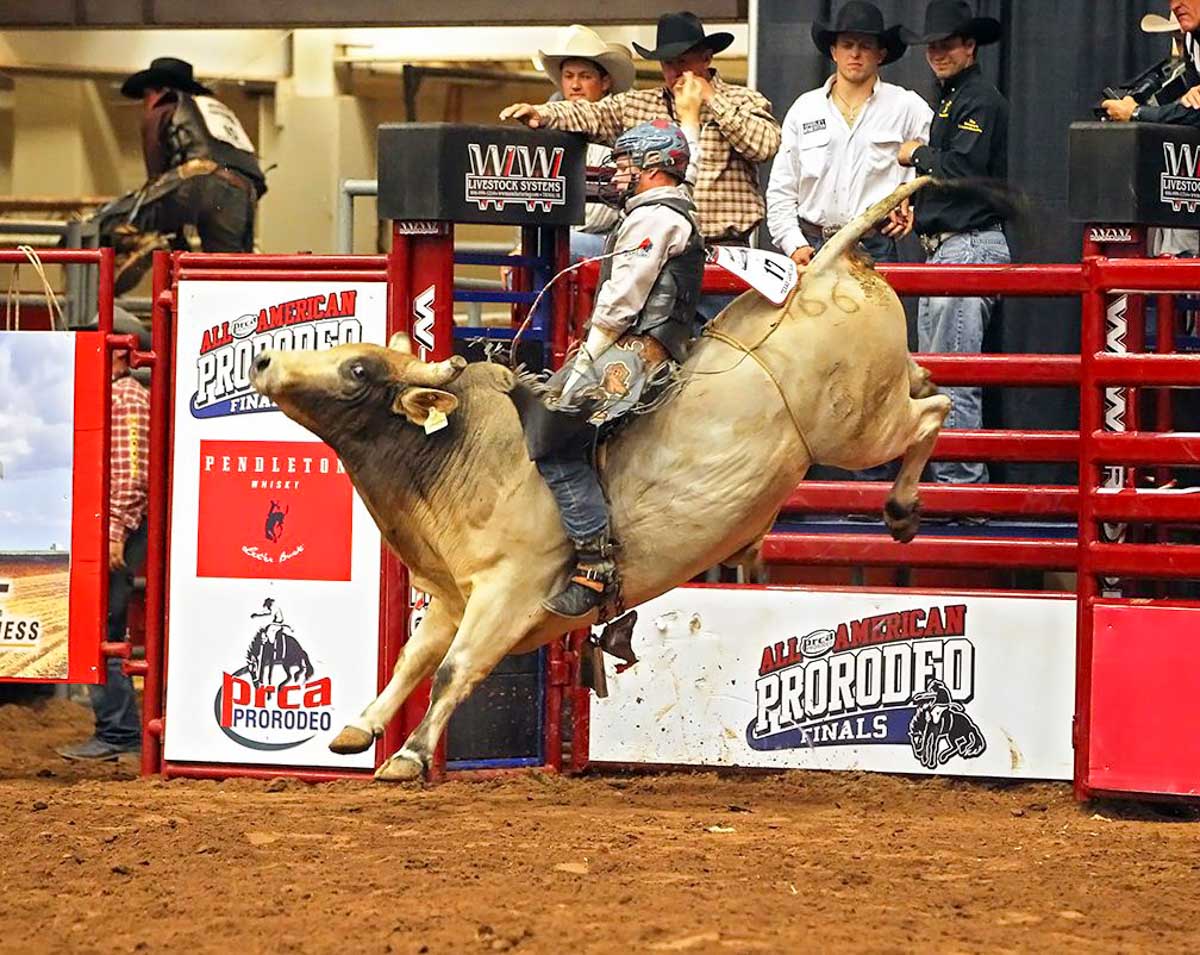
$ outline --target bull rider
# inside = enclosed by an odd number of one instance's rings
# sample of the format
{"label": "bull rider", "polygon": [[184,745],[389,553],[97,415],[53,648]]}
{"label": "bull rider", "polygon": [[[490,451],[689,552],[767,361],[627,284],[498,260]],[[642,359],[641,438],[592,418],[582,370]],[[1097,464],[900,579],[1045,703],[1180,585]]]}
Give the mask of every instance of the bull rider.
{"label": "bull rider", "polygon": [[554,399],[528,403],[522,412],[530,454],[557,501],[564,527],[575,548],[576,568],[565,589],[544,602],[546,609],[564,618],[583,618],[619,592],[608,505],[592,457],[598,433],[629,413],[648,410],[676,367],[685,360],[698,330],[696,313],[705,259],[704,243],[688,181],[697,158],[699,91],[695,91],[695,119],[680,112],[688,132],[663,119],[638,125],[618,136],[613,147],[614,175],[601,194],[623,211],[606,245],[599,289],[585,338],[572,363],[560,370],[549,383]]}

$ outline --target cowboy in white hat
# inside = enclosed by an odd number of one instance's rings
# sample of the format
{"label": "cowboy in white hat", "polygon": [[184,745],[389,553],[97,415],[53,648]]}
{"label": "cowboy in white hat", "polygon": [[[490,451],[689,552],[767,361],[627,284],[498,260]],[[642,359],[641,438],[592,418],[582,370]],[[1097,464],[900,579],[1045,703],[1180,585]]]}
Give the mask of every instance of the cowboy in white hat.
{"label": "cowboy in white hat", "polygon": [[[548,50],[538,50],[534,64],[555,83],[563,100],[570,102],[596,102],[611,94],[620,94],[632,88],[635,77],[635,69],[630,51],[620,44],[606,42],[592,30],[578,23],[561,30]],[[573,258],[591,257],[602,253],[605,239],[617,221],[617,210],[599,201],[587,202],[584,226],[571,230],[571,253]],[[586,161],[588,166],[597,167],[607,163],[611,154],[608,147],[592,142],[587,148]]]}
{"label": "cowboy in white hat", "polygon": [[771,114],[770,102],[756,91],[725,82],[713,66],[713,56],[729,47],[735,38],[728,32],[707,33],[697,15],[683,11],[664,14],[658,20],[654,50],[634,44],[639,56],[659,63],[663,83],[656,89],[634,89],[593,102],[515,103],[501,111],[500,120],[515,120],[533,128],[552,128],[584,133],[591,141],[611,143],[625,130],[661,118],[685,126],[677,107],[677,97],[697,91],[701,101],[701,148],[695,193],[703,233],[707,241],[744,245],[765,214],[765,206],[759,190],[757,164],[773,158],[780,142],[780,127]]}
{"label": "cowboy in white hat", "polygon": [[[1193,82],[1200,71],[1200,0],[1175,0],[1170,5],[1170,14],[1168,18],[1157,14],[1146,14],[1140,24],[1143,32],[1153,34],[1170,34],[1172,38],[1172,56],[1189,62],[1185,82]],[[1200,84],[1194,84],[1173,103],[1161,103],[1164,97],[1160,94],[1155,96],[1150,106],[1139,108],[1139,104],[1131,95],[1119,99],[1106,99],[1101,104],[1109,119],[1120,122],[1137,121],[1198,125],[1196,118],[1183,113],[1179,107],[1200,111]],[[1159,105],[1170,112],[1159,114]]]}

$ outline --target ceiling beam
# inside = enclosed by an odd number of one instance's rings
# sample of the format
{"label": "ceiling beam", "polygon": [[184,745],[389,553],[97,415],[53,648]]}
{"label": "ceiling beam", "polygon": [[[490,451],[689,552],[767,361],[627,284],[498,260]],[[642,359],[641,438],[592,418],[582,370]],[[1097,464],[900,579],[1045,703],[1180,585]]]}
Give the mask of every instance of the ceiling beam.
{"label": "ceiling beam", "polygon": [[[247,28],[370,27],[556,24],[570,21],[560,0],[525,0],[517,5],[508,0],[459,0],[451,5],[441,0],[344,0],[333,5],[326,0],[208,0],[202,3],[193,0],[5,0],[0,5],[0,29],[41,28]],[[588,10],[588,23],[592,25],[654,23],[663,8],[640,0],[609,0]],[[708,23],[745,21],[747,17],[749,0],[674,0],[668,8],[690,9]]]}

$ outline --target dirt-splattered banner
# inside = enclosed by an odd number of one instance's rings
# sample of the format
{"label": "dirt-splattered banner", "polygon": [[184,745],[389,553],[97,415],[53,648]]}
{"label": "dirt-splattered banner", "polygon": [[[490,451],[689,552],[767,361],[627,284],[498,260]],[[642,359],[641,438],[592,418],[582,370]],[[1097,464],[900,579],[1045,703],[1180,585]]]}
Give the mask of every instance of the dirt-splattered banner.
{"label": "dirt-splattered banner", "polygon": [[345,342],[386,341],[386,290],[383,283],[251,282],[182,282],[179,289],[170,554],[166,758],[170,761],[364,769],[374,766],[373,750],[355,757],[333,756],[326,747],[343,723],[374,697],[378,684],[380,536],[333,451],[255,392],[249,382],[250,361],[264,349],[327,349]]}
{"label": "dirt-splattered banner", "polygon": [[923,592],[872,592],[690,587],[676,590],[640,607],[632,644],[640,662],[623,672],[608,667],[609,697],[592,703],[590,758],[596,762],[861,770],[1005,777],[1068,779],[1072,774],[1071,722],[1073,710],[1075,605],[1071,598],[952,595]]}

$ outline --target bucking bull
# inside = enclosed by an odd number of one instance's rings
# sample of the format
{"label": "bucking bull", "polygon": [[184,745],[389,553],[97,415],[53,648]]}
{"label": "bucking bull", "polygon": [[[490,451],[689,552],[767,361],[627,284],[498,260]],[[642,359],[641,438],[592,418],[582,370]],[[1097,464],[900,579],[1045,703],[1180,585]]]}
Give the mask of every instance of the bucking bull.
{"label": "bucking bull", "polygon": [[[918,481],[950,405],[908,355],[905,316],[896,294],[853,250],[867,229],[930,180],[909,182],[846,226],[817,254],[782,308],[751,291],[741,296],[711,323],[682,369],[683,387],[652,414],[637,417],[608,442],[604,470],[626,606],[645,602],[715,565],[755,553],[787,498],[814,462],[859,470],[901,457],[902,465],[883,512],[893,537],[908,542],[919,527]],[[433,673],[431,703],[421,723],[375,775],[383,781],[420,779],[453,711],[506,654],[531,651],[579,625],[545,611],[540,602],[565,584],[573,556],[553,498],[527,453],[516,404],[530,396],[515,374],[493,362],[467,365],[461,357],[428,364],[413,357],[407,337],[397,335],[387,348],[368,344],[345,345],[322,352],[262,352],[252,365],[253,386],[335,450],[387,542],[410,569],[413,584],[434,597],[384,690],[329,746],[337,754],[368,749],[419,682]],[[424,426],[435,411],[447,416],[446,426],[428,433]]]}

